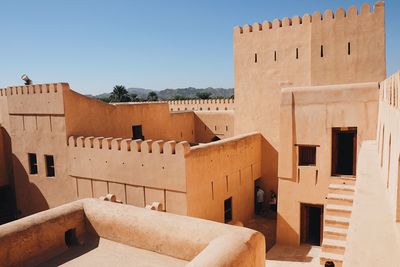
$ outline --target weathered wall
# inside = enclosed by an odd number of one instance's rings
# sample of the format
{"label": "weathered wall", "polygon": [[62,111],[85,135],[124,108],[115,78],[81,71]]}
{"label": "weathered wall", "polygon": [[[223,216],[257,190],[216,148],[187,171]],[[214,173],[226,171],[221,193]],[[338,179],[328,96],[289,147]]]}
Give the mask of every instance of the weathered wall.
{"label": "weathered wall", "polygon": [[[69,89],[68,85],[60,83],[58,84],[49,84],[15,87],[10,87],[3,90],[3,95],[7,95],[8,114],[3,113],[2,108],[2,116],[9,116],[9,126],[6,130],[6,134],[11,143],[12,153],[12,162],[17,203],[17,207],[20,211],[22,216],[28,215],[48,208],[53,207],[75,200],[76,196],[74,182],[68,177],[66,165],[67,158],[66,147],[66,135],[63,98],[63,92]],[[55,163],[55,177],[46,177],[45,155],[53,155]],[[38,166],[38,174],[30,174],[29,170],[28,153],[36,153]]]}
{"label": "weathered wall", "polygon": [[232,196],[233,217],[233,221],[240,221],[244,222],[252,216],[254,212],[254,180],[260,177],[261,161],[261,137],[257,132],[252,134],[242,135],[208,144],[191,147],[186,156],[187,191],[188,215],[216,221],[220,222],[224,222],[224,200]]}
{"label": "weathered wall", "polygon": [[[300,241],[300,203],[318,204],[325,205],[330,179],[336,179],[331,177],[332,127],[357,127],[357,154],[363,140],[375,140],[376,133],[378,102],[378,83],[363,83],[358,84],[319,86],[296,88],[288,88],[282,89],[280,127],[279,178],[277,239],[279,243],[298,245]],[[316,166],[298,166],[298,144],[309,145],[316,145]]]}
{"label": "weathered wall", "polygon": [[192,100],[177,100],[167,101],[168,105],[169,105],[170,111],[213,111],[230,110],[234,110],[234,99],[196,99]]}
{"label": "weathered wall", "polygon": [[381,178],[384,182],[386,186],[391,205],[391,209],[398,222],[400,222],[400,102],[400,73],[398,72],[380,83],[379,110],[379,123],[377,136],[379,153],[379,158],[381,170]]}
{"label": "weathered wall", "polygon": [[[240,134],[252,131],[258,131],[263,135],[262,174],[264,181],[264,188],[277,190],[277,170],[279,146],[280,110],[280,89],[284,87],[337,84],[361,82],[378,82],[384,79],[386,74],[385,55],[384,2],[378,2],[371,13],[370,5],[364,4],[358,14],[356,7],[351,7],[347,12],[343,9],[338,9],[335,15],[329,10],[325,12],[323,16],[318,11],[311,16],[307,14],[302,17],[285,18],[281,21],[276,19],[271,23],[267,21],[262,24],[257,23],[235,28],[234,35],[235,118],[235,134]],[[349,41],[351,48],[350,56],[347,51]],[[323,57],[321,57],[321,46],[323,46]],[[255,59],[257,53],[257,63]]]}
{"label": "weathered wall", "polygon": [[187,142],[177,143],[173,141],[168,142],[147,140],[143,141],[117,138],[87,137],[70,137],[68,148],[68,173],[76,185],[78,198],[99,197],[111,193],[116,195],[118,199],[125,203],[141,207],[157,202],[161,203],[164,211],[180,214],[186,214],[186,182],[184,153],[190,148]]}
{"label": "weathered wall", "polygon": [[168,107],[168,103],[134,103],[113,105],[104,103],[100,101],[83,96],[71,90],[67,90],[64,95],[67,133],[68,136],[98,136],[111,137],[132,138],[132,125],[142,125],[143,134],[145,139],[162,140],[176,140],[194,142],[194,121],[192,113],[170,113]]}

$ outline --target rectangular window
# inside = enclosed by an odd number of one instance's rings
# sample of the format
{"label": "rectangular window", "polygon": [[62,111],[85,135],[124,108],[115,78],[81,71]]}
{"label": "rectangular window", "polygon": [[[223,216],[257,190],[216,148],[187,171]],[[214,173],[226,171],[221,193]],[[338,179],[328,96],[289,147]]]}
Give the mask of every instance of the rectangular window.
{"label": "rectangular window", "polygon": [[28,158],[29,164],[30,174],[36,174],[38,173],[37,158],[36,154],[34,153],[28,153]]}
{"label": "rectangular window", "polygon": [[134,140],[139,139],[144,140],[144,137],[142,131],[142,125],[133,125],[132,128],[132,140]]}
{"label": "rectangular window", "polygon": [[232,196],[224,201],[224,222],[227,223],[231,221],[232,221]]}
{"label": "rectangular window", "polygon": [[299,146],[298,149],[299,152],[298,163],[299,166],[315,166],[316,164],[316,146]]}
{"label": "rectangular window", "polygon": [[49,177],[54,177],[55,175],[54,158],[54,156],[50,155],[45,155],[46,171],[46,176]]}

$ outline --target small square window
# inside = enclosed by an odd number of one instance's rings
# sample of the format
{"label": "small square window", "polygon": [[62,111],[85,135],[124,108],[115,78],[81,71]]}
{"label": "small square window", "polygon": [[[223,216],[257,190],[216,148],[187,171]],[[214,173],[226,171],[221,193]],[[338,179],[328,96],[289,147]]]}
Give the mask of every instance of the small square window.
{"label": "small square window", "polygon": [[299,166],[315,166],[316,164],[316,146],[299,146],[298,149],[299,152],[298,163]]}
{"label": "small square window", "polygon": [[30,174],[38,174],[37,157],[35,153],[28,153],[28,157],[29,165]]}
{"label": "small square window", "polygon": [[50,155],[45,155],[46,171],[46,176],[49,177],[54,177],[55,175],[54,158],[54,156]]}

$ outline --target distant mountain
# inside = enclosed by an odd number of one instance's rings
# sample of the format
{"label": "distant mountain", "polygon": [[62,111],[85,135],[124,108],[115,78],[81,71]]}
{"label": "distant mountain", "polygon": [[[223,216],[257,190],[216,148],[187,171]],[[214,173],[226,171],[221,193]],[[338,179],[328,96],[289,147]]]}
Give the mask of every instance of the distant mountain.
{"label": "distant mountain", "polygon": [[[234,94],[234,89],[232,88],[227,89],[223,88],[214,88],[210,87],[206,88],[201,88],[187,87],[189,88],[166,89],[159,91],[149,89],[139,88],[128,88],[127,91],[131,94],[136,94],[138,98],[142,99],[146,99],[149,92],[153,91],[156,92],[160,100],[171,100],[179,98],[196,99],[198,93],[202,93],[206,92],[211,94],[211,98],[231,98]],[[101,98],[107,98],[110,96],[110,92],[97,95],[90,97]]]}

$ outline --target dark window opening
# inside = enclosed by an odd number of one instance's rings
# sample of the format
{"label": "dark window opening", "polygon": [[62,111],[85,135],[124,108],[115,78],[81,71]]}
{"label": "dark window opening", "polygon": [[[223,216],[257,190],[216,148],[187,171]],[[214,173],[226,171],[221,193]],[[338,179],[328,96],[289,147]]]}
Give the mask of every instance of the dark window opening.
{"label": "dark window opening", "polygon": [[321,242],[323,223],[323,206],[317,205],[301,204],[301,242],[304,243],[320,246]]}
{"label": "dark window opening", "polygon": [[278,52],[274,51],[274,61],[277,61],[277,53]]}
{"label": "dark window opening", "polygon": [[224,201],[224,222],[227,223],[231,221],[232,221],[232,196]]}
{"label": "dark window opening", "polygon": [[332,131],[332,175],[356,175],[356,163],[357,141],[357,128],[333,128]]}
{"label": "dark window opening", "polygon": [[255,53],[255,55],[254,60],[256,64],[258,60],[257,56],[257,53]]}
{"label": "dark window opening", "polygon": [[144,140],[144,137],[142,133],[142,125],[133,125],[132,128],[132,140],[134,140],[139,139]]}
{"label": "dark window opening", "polygon": [[296,47],[296,59],[300,58],[299,57],[298,47],[297,49]]}
{"label": "dark window opening", "polygon": [[316,146],[299,146],[298,149],[299,153],[298,154],[299,156],[298,161],[298,165],[301,166],[315,166],[316,164]]}
{"label": "dark window opening", "polygon": [[28,153],[29,166],[30,174],[36,174],[38,173],[37,158],[36,154],[34,153]]}
{"label": "dark window opening", "polygon": [[321,58],[324,57],[324,48],[322,44],[321,47],[320,54]]}
{"label": "dark window opening", "polygon": [[348,55],[352,54],[351,53],[351,44],[352,43],[348,42]]}
{"label": "dark window opening", "polygon": [[78,245],[79,243],[78,239],[76,235],[76,229],[74,228],[75,229],[70,229],[66,231],[64,236],[65,238],[65,243],[67,246],[68,247],[72,247]]}
{"label": "dark window opening", "polygon": [[46,171],[46,176],[49,177],[54,177],[55,175],[54,158],[54,156],[50,155],[45,155]]}

